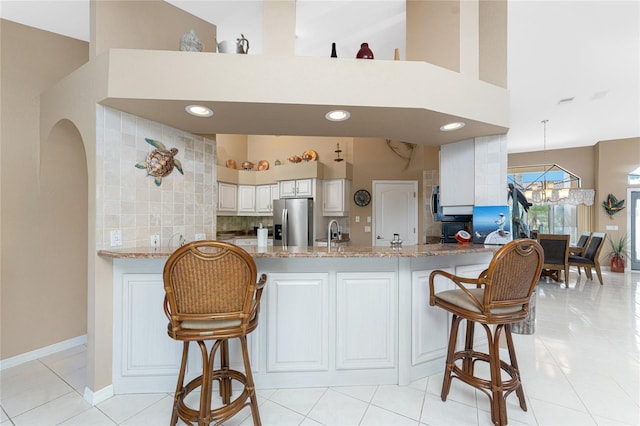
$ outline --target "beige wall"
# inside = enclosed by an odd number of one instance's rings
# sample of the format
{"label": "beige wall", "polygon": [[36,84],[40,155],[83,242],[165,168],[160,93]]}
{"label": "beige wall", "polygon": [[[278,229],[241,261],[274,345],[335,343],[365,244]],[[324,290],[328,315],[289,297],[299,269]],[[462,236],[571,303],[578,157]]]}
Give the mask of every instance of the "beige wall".
{"label": "beige wall", "polygon": [[459,1],[420,1],[412,0],[406,2],[406,16],[407,48],[406,59],[410,61],[425,61],[458,72],[460,68],[460,6]]}
{"label": "beige wall", "polygon": [[87,332],[87,170],[84,151],[77,129],[68,122],[59,123],[49,135],[39,135],[40,92],[88,61],[89,48],[87,43],[2,20],[0,28],[2,67],[0,84],[2,89],[1,128],[1,186],[0,194],[2,207],[1,228],[1,330],[0,358],[4,359],[82,335]]}
{"label": "beige wall", "polygon": [[573,173],[581,178],[581,187],[587,189],[592,189],[596,188],[595,173],[596,159],[594,151],[594,147],[581,147],[576,148],[541,151],[511,154],[508,155],[508,167],[549,164],[557,164],[562,167]]}
{"label": "beige wall", "polygon": [[90,0],[91,24],[91,58],[96,56],[111,48],[131,48],[165,50],[179,50],[181,36],[193,28],[203,45],[203,51],[210,52],[216,52],[216,26],[196,17],[169,3],[163,1],[133,0]]}
{"label": "beige wall", "polygon": [[[353,146],[353,170],[352,193],[359,189],[365,189],[372,193],[372,180],[414,180],[418,182],[418,219],[419,229],[417,235],[418,243],[423,243],[422,231],[423,221],[423,201],[422,197],[423,177],[423,170],[438,169],[438,148],[428,147],[421,145],[416,146],[411,160],[407,166],[407,161],[394,153],[388,146],[384,139],[374,138],[355,138]],[[372,233],[364,233],[364,226],[371,225],[366,222],[367,215],[373,217],[372,204],[362,207],[356,205],[351,196],[350,236],[352,245],[372,245]],[[408,154],[400,142],[393,141],[393,146],[398,146],[404,156]],[[354,222],[357,214],[361,219],[359,223]]]}
{"label": "beige wall", "polygon": [[480,0],[479,7],[479,19],[480,23],[479,32],[479,78],[484,81],[497,85],[501,87],[507,88],[507,11],[507,0]]}
{"label": "beige wall", "polygon": [[[613,236],[629,235],[630,231],[627,227],[627,215],[628,211],[627,188],[640,189],[640,185],[628,185],[627,175],[640,166],[640,137],[626,139],[602,141],[597,144],[596,156],[598,167],[596,173],[596,195],[597,213],[595,217],[596,221],[596,228]],[[625,199],[626,209],[610,218],[601,205],[610,192],[618,199]],[[606,231],[606,225],[618,225],[618,231]],[[602,251],[608,253],[608,246]]]}

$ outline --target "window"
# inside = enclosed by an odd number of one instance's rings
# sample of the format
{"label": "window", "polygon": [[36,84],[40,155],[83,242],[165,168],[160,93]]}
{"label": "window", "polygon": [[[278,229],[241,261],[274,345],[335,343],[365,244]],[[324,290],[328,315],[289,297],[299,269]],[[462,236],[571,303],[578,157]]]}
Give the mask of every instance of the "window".
{"label": "window", "polygon": [[528,225],[530,230],[540,233],[561,234],[569,234],[573,244],[577,241],[577,210],[576,206],[567,204],[561,204],[557,205],[551,204],[539,204],[531,206],[528,212]]}
{"label": "window", "polygon": [[528,229],[539,233],[562,234],[569,234],[572,242],[577,241],[578,229],[577,206],[567,199],[570,189],[575,190],[580,187],[580,177],[555,164],[553,165],[546,165],[515,167],[509,168],[507,177],[508,183],[513,184],[526,196],[528,201],[534,205],[530,207],[525,219]]}

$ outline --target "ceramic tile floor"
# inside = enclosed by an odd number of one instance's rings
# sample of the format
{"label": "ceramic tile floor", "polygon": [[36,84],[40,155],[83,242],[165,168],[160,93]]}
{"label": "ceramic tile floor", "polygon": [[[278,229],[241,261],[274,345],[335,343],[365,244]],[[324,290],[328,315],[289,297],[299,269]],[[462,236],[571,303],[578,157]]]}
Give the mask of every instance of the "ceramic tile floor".
{"label": "ceramic tile floor", "polygon": [[[542,281],[538,287],[536,332],[532,335],[514,335],[529,411],[522,412],[514,395],[508,398],[509,425],[640,425],[640,272],[627,272],[623,274],[604,273],[605,286],[578,276],[572,269],[568,289]],[[490,425],[488,398],[455,380],[447,402],[440,401],[441,373],[405,386],[371,386],[262,390],[258,392],[262,424],[270,425]],[[170,417],[172,397],[167,393],[117,395],[91,408],[82,398],[86,360],[84,347],[81,346],[2,371],[0,377],[1,389],[0,400],[1,410],[0,425],[166,425]],[[253,424],[246,409],[227,424],[248,425]]]}

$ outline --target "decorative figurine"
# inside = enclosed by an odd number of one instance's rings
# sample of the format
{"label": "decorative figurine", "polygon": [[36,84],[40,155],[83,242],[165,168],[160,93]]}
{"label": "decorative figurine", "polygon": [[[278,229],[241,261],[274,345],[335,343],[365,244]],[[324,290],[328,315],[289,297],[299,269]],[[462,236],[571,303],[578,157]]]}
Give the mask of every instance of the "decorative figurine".
{"label": "decorative figurine", "polygon": [[361,59],[374,59],[374,55],[371,49],[369,48],[368,43],[362,43],[360,49],[357,53],[356,58]]}
{"label": "decorative figurine", "polygon": [[241,38],[237,38],[237,49],[236,53],[241,54],[247,54],[249,50],[249,43],[248,38],[247,40],[241,32]]}
{"label": "decorative figurine", "polygon": [[182,174],[184,175],[180,161],[174,158],[178,154],[178,149],[174,148],[167,150],[165,146],[162,142],[146,138],[145,141],[156,148],[147,157],[146,161],[136,163],[134,167],[147,170],[147,175],[154,176],[156,185],[160,186],[162,181],[162,177],[166,177],[173,171],[174,167]]}
{"label": "decorative figurine", "polygon": [[192,28],[188,33],[183,34],[181,37],[180,46],[180,50],[183,51],[198,52],[202,52],[204,46]]}

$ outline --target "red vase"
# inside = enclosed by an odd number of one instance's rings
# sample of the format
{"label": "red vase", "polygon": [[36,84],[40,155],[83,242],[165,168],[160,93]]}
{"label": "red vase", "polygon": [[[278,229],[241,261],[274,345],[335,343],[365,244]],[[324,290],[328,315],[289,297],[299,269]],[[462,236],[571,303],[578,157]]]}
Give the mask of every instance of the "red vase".
{"label": "red vase", "polygon": [[374,59],[374,55],[370,48],[369,49],[368,43],[362,43],[360,49],[357,53],[356,58],[361,59]]}
{"label": "red vase", "polygon": [[620,256],[616,254],[614,254],[611,258],[611,272],[624,272],[625,268],[624,259]]}

